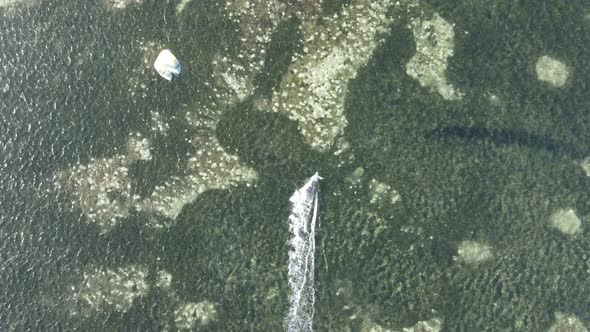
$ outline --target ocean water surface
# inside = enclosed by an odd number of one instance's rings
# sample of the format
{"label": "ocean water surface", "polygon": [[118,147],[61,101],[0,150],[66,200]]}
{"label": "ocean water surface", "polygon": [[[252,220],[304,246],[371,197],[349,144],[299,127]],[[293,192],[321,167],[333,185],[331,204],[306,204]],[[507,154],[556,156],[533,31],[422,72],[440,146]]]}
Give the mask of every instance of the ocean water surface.
{"label": "ocean water surface", "polygon": [[[315,259],[314,331],[586,331],[590,326],[590,61],[590,4],[586,1],[534,1],[334,0],[312,1],[266,0],[91,0],[0,0],[0,317],[0,330],[121,331],[284,331],[289,302],[288,270],[290,195],[317,171],[321,177]],[[168,83],[151,67],[160,50],[169,48],[183,65],[182,74]]]}

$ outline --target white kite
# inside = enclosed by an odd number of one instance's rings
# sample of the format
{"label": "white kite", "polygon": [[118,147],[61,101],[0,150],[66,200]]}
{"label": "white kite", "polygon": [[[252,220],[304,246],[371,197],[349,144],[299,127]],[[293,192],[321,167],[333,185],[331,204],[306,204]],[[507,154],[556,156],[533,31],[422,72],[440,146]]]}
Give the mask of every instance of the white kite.
{"label": "white kite", "polygon": [[154,67],[161,76],[167,80],[171,82],[173,75],[179,76],[181,72],[181,65],[177,58],[172,54],[170,50],[165,49],[160,52],[154,64]]}

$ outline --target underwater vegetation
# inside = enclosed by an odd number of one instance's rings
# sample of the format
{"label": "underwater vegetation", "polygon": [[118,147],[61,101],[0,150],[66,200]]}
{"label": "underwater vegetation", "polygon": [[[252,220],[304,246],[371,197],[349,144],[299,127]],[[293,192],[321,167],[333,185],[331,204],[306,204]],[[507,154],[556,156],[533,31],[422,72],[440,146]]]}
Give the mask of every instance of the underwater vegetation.
{"label": "underwater vegetation", "polygon": [[[402,46],[412,42],[411,35],[392,37],[352,84],[346,115],[350,124],[346,132],[356,157],[365,164],[365,173],[392,184],[400,193],[399,210],[391,217],[398,226],[394,230],[409,229],[420,242],[392,241],[386,253],[380,256],[363,277],[369,281],[365,291],[384,310],[376,316],[394,326],[415,315],[426,317],[433,308],[442,320],[442,330],[548,330],[555,320],[556,312],[570,312],[587,323],[586,283],[576,283],[587,271],[587,231],[572,237],[551,227],[550,216],[559,208],[572,207],[583,221],[588,211],[588,181],[577,161],[588,154],[586,125],[570,124],[588,118],[586,98],[588,73],[586,59],[567,55],[589,42],[578,35],[574,41],[557,38],[577,29],[588,29],[581,17],[565,8],[549,8],[544,15],[522,21],[512,15],[499,15],[515,9],[506,2],[497,2],[491,6],[432,6],[442,17],[455,23],[456,47],[446,75],[465,95],[460,103],[449,103],[417,86],[403,74],[401,65],[413,56]],[[537,79],[534,70],[537,59],[548,51],[551,40],[555,50],[562,49],[561,58],[576,64],[569,84],[560,90]],[[466,239],[486,246],[487,258],[474,264],[463,262],[457,249]],[[552,15],[565,15],[572,14],[570,24],[552,28]],[[418,253],[407,252],[404,259],[395,256],[395,248],[409,248]],[[385,313],[404,312],[398,316]]]}
{"label": "underwater vegetation", "polygon": [[[322,175],[315,243],[315,307],[312,326],[315,331],[583,331],[590,326],[590,178],[582,166],[590,155],[590,59],[584,52],[590,45],[590,6],[583,1],[500,1],[488,2],[328,0],[320,1],[257,0],[201,1],[116,0],[87,4],[33,2],[0,18],[4,28],[18,30],[22,17],[35,17],[34,26],[5,42],[16,47],[18,37],[36,44],[38,70],[28,76],[21,71],[1,72],[12,80],[0,94],[15,112],[3,114],[4,181],[24,183],[16,192],[2,192],[2,270],[0,280],[10,287],[1,293],[0,325],[9,329],[118,330],[280,331],[287,328],[284,318],[289,306],[289,198],[310,174]],[[170,48],[182,64],[183,74],[168,84],[150,68],[161,48]],[[79,59],[62,72],[39,61],[43,55],[64,53],[57,62]],[[76,20],[87,28],[69,35],[52,20]],[[18,69],[31,65],[17,52],[5,52],[3,60]],[[47,82],[42,89],[26,88],[22,97],[14,85],[26,86],[35,81]]]}
{"label": "underwater vegetation", "polygon": [[451,141],[455,139],[465,142],[477,140],[487,141],[487,144],[498,146],[513,146],[534,149],[540,149],[557,154],[562,154],[572,159],[582,159],[588,155],[588,151],[576,151],[575,147],[571,147],[554,141],[550,138],[540,136],[523,131],[515,130],[500,130],[502,129],[491,130],[487,128],[477,127],[468,127],[453,126],[444,128],[438,128],[424,135],[426,139],[445,140]]}

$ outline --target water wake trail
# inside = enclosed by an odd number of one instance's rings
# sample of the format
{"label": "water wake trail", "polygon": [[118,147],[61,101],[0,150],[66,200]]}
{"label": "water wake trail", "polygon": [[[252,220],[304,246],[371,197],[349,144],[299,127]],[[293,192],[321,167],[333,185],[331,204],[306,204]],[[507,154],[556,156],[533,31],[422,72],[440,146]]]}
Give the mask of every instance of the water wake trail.
{"label": "water wake trail", "polygon": [[318,215],[318,196],[319,182],[322,178],[316,173],[300,188],[291,196],[292,209],[289,218],[289,226],[292,236],[289,242],[289,263],[288,267],[289,283],[291,290],[290,303],[286,319],[287,331],[292,332],[313,331],[314,300],[315,302],[314,276],[315,234],[315,228]]}

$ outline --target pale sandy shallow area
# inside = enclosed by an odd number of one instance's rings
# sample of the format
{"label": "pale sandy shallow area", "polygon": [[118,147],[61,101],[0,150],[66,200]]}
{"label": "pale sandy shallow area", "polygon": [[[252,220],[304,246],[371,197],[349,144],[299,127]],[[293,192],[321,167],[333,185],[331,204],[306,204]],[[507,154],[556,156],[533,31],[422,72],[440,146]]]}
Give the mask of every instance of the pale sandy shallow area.
{"label": "pale sandy shallow area", "polygon": [[554,87],[560,88],[565,85],[570,75],[570,70],[566,64],[559,60],[555,58],[550,56],[545,55],[540,57],[536,63],[535,68],[538,79],[547,83]]}
{"label": "pale sandy shallow area", "polygon": [[130,5],[135,4],[142,4],[144,0],[103,0],[105,4],[106,7],[110,9],[117,10],[124,9]]}
{"label": "pale sandy shallow area", "polygon": [[6,7],[13,6],[20,3],[24,3],[26,1],[20,0],[3,0],[1,1],[0,2],[0,7]]}
{"label": "pale sandy shallow area", "polygon": [[464,93],[454,88],[452,84],[446,81],[446,71],[449,60],[454,54],[454,37],[455,39],[454,25],[443,18],[437,12],[430,18],[418,18],[412,21],[412,29],[416,44],[416,53],[406,65],[406,73],[413,78],[419,81],[421,85],[439,93],[445,100],[457,100],[462,99]]}
{"label": "pale sandy shallow area", "polygon": [[560,209],[554,212],[550,217],[551,225],[563,233],[567,235],[574,235],[582,231],[582,222],[573,209],[569,208],[570,209]]}
{"label": "pale sandy shallow area", "polygon": [[0,0],[0,10],[3,9],[5,14],[9,14],[13,13],[15,9],[29,7],[34,5],[38,5],[43,1],[41,0]]}
{"label": "pale sandy shallow area", "polygon": [[[134,306],[135,302],[146,296],[150,292],[151,288],[147,270],[144,266],[131,265],[112,269],[91,268],[84,272],[82,283],[75,285],[71,285],[69,291],[66,302],[71,316],[76,317],[88,318],[98,313],[126,313]],[[172,319],[176,328],[183,331],[191,330],[199,326],[204,326],[217,319],[216,309],[214,304],[206,300],[198,302],[183,302],[171,287],[172,275],[166,271],[162,270],[157,272],[156,286],[168,299],[170,304],[174,309],[166,308],[160,309],[157,313],[163,321]],[[167,329],[172,327],[166,325]]]}

